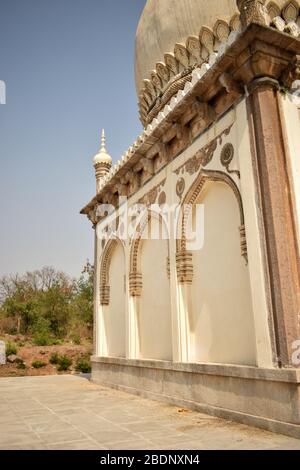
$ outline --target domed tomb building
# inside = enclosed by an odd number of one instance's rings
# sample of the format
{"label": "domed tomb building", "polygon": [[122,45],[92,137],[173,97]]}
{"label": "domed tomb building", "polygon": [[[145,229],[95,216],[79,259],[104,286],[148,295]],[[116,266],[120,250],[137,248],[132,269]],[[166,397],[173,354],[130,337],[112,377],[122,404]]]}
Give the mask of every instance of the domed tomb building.
{"label": "domed tomb building", "polygon": [[95,231],[94,354],[92,358],[92,377],[95,382],[204,411],[225,418],[300,437],[300,224],[300,90],[299,0],[148,0],[137,28],[136,39],[135,79],[143,132],[114,166],[107,151],[103,132],[101,148],[93,160],[96,177],[96,195],[81,212],[89,217]]}

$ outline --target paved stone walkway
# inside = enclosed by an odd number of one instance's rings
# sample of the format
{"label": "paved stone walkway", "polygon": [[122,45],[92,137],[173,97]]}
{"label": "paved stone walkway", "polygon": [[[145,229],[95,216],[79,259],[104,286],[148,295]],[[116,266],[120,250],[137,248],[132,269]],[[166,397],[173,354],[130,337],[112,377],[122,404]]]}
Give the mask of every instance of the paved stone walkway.
{"label": "paved stone walkway", "polygon": [[141,398],[92,384],[85,377],[63,376],[0,378],[0,449],[24,450],[31,449],[95,449],[102,450],[125,449],[199,449],[300,449],[300,440],[290,438],[242,425],[236,424],[191,411]]}

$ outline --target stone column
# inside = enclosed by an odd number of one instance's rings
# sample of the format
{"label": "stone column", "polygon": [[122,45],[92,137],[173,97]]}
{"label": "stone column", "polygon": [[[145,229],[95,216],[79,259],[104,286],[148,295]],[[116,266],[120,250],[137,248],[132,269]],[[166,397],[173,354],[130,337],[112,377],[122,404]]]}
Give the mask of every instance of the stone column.
{"label": "stone column", "polygon": [[190,314],[192,306],[191,304],[192,300],[192,294],[191,290],[192,288],[193,272],[192,253],[185,250],[176,253],[176,268],[175,272],[177,283],[178,294],[177,299],[177,314],[178,336],[179,343],[178,356],[175,360],[179,362],[191,362],[193,359],[191,353],[190,321]]}
{"label": "stone column", "polygon": [[253,145],[252,149],[254,170],[256,174],[259,208],[263,222],[266,256],[266,273],[269,280],[271,302],[274,321],[278,362],[279,366],[292,366],[292,348],[293,342],[300,338],[299,318],[300,310],[300,275],[299,256],[291,192],[292,190],[288,173],[288,165],[280,109],[280,102],[281,98],[277,81],[267,78],[255,79],[248,87],[249,95],[247,101],[249,122],[252,129]]}
{"label": "stone column", "polygon": [[129,275],[129,288],[128,311],[128,359],[139,359],[140,355],[139,325],[140,305],[140,300],[142,288],[142,274],[135,272],[131,272]]}

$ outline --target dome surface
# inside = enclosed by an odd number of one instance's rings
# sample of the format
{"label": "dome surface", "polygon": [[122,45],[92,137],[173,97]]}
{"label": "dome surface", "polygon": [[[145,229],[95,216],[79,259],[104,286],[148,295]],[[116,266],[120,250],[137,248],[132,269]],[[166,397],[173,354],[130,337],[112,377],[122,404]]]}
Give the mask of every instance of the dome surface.
{"label": "dome surface", "polygon": [[157,63],[164,60],[164,54],[173,52],[176,43],[185,43],[188,37],[193,35],[199,37],[200,30],[204,25],[212,30],[217,20],[223,20],[229,23],[232,18],[238,11],[235,0],[148,0],[141,16],[137,30],[136,37],[135,77],[138,96],[143,88],[143,79],[149,79],[151,71],[155,69]]}

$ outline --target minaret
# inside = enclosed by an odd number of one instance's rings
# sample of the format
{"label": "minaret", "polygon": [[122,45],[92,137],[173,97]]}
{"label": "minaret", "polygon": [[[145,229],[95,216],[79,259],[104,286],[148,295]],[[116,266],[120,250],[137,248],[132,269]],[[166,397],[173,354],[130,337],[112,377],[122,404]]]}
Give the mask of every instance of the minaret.
{"label": "minaret", "polygon": [[103,128],[102,132],[101,141],[101,146],[98,153],[95,156],[93,160],[93,165],[95,169],[96,183],[97,193],[99,192],[100,188],[100,184],[103,177],[110,171],[112,164],[112,159],[111,157],[108,153],[106,149],[106,145],[105,132]]}

